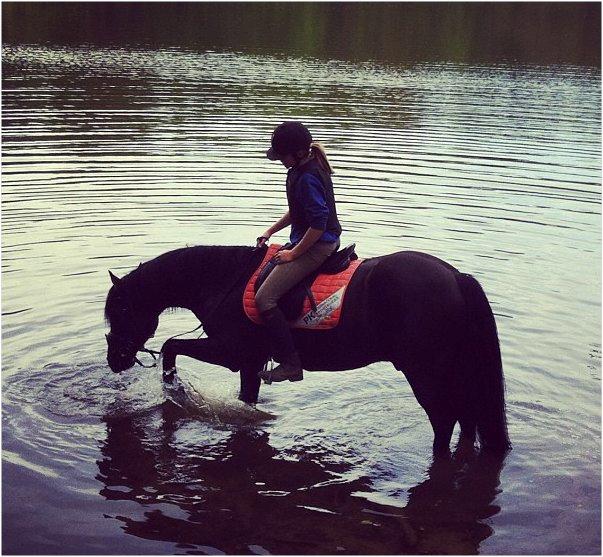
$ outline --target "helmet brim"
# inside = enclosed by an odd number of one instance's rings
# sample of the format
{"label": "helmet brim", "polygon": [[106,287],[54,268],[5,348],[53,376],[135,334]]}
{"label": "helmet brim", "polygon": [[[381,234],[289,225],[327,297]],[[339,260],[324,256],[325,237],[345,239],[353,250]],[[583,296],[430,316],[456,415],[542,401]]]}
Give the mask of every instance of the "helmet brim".
{"label": "helmet brim", "polygon": [[266,155],[267,158],[272,161],[275,161],[280,159],[280,157],[272,147],[271,148],[267,150]]}

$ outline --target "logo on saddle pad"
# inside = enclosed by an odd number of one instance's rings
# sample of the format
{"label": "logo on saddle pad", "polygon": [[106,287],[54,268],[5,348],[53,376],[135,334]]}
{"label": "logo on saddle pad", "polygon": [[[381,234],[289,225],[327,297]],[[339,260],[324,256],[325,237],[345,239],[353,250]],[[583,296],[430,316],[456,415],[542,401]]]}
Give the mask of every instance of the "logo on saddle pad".
{"label": "logo on saddle pad", "polygon": [[[334,274],[319,274],[312,283],[310,289],[315,302],[315,307],[305,293],[304,286],[296,287],[279,302],[279,307],[284,308],[284,312],[292,328],[319,329],[329,329],[338,325],[346,289],[349,282],[362,260],[356,259],[349,262],[349,266],[342,271]],[[255,285],[259,275],[281,246],[272,244],[268,249],[262,262],[258,267],[248,282],[244,291],[243,302],[245,313],[255,323],[262,324],[262,319],[255,303]],[[303,297],[303,305],[299,303]]]}
{"label": "logo on saddle pad", "polygon": [[337,310],[341,307],[345,290],[345,286],[344,286],[316,306],[316,310],[312,309],[307,313],[293,323],[293,327],[308,327],[310,328],[323,322],[327,319]]}

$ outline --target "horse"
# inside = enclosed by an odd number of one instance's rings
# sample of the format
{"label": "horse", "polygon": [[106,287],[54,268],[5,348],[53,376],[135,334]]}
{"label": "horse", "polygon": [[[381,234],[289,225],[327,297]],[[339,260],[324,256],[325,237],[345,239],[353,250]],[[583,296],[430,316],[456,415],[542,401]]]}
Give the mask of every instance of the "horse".
{"label": "horse", "polygon": [[[402,251],[362,260],[348,284],[338,326],[327,330],[291,329],[305,371],[338,371],[364,368],[373,362],[390,362],[405,375],[418,402],[424,410],[432,426],[434,454],[448,451],[456,422],[460,425],[459,442],[479,443],[481,448],[506,452],[511,446],[507,428],[503,368],[495,319],[484,290],[474,277],[429,254],[413,251]],[[111,370],[118,373],[130,368],[137,362],[137,354],[154,334],[162,312],[169,308],[185,308],[193,312],[203,327],[206,339],[168,339],[161,348],[164,374],[175,368],[177,356],[183,355],[240,373],[239,399],[249,404],[257,403],[261,382],[258,374],[270,359],[269,339],[263,327],[252,322],[243,311],[242,297],[245,286],[262,261],[267,248],[244,246],[191,246],[170,251],[144,263],[121,279],[109,271],[112,283],[105,303],[105,318],[110,331],[107,337],[107,361]]]}

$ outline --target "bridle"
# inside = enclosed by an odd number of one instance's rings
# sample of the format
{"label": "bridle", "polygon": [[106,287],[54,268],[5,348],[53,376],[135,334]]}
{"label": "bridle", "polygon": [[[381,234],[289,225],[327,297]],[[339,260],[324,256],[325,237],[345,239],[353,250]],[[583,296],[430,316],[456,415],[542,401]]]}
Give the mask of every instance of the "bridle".
{"label": "bridle", "polygon": [[[143,368],[151,368],[157,366],[157,358],[161,353],[161,352],[146,348],[143,344],[143,347],[134,351],[134,361]],[[105,335],[108,342],[113,338],[121,348],[129,351],[135,349],[136,345],[134,341],[125,338],[111,332]],[[137,357],[138,352],[145,352],[149,354],[153,357],[154,363],[150,365],[143,364]],[[124,357],[127,355],[120,351],[120,355]]]}

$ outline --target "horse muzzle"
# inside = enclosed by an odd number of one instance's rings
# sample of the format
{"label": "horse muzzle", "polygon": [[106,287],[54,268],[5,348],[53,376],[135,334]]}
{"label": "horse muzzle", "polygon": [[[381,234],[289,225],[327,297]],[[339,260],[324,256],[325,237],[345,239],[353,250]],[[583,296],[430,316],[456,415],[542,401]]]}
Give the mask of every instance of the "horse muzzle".
{"label": "horse muzzle", "polygon": [[108,344],[107,361],[110,369],[115,373],[120,373],[134,366],[136,362],[136,351],[132,355],[130,343],[124,346],[111,341],[116,336],[109,334],[105,335]]}
{"label": "horse muzzle", "polygon": [[116,373],[120,373],[129,369],[133,367],[136,363],[134,359],[118,359],[107,357],[107,362],[112,372]]}

